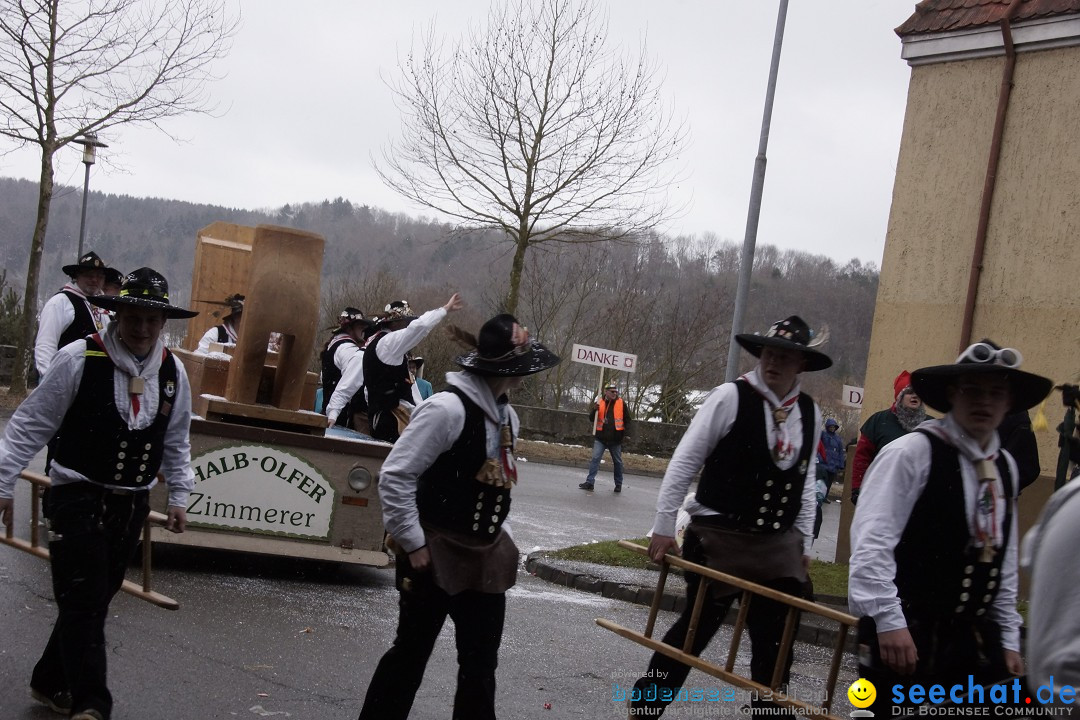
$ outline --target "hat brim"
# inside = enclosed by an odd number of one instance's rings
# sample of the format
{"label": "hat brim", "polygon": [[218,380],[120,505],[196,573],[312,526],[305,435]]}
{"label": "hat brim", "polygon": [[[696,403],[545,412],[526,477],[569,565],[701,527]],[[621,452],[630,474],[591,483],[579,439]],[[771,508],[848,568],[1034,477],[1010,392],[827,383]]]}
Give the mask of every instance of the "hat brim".
{"label": "hat brim", "polygon": [[1053,380],[1035,374],[994,364],[957,363],[922,368],[912,373],[911,385],[914,391],[927,406],[939,412],[946,413],[951,410],[947,389],[960,375],[994,374],[1005,376],[1010,386],[1012,401],[1010,412],[1024,411],[1036,406],[1043,401],[1053,388]]}
{"label": "hat brim", "polygon": [[546,370],[559,364],[561,359],[538,342],[532,341],[532,349],[520,355],[515,355],[506,360],[494,361],[481,358],[476,351],[458,356],[454,359],[455,363],[470,372],[486,376],[523,376],[537,373]]}
{"label": "hat brim", "polygon": [[764,347],[772,347],[797,351],[802,353],[806,361],[804,371],[817,371],[826,369],[832,366],[833,362],[827,355],[807,346],[779,337],[769,337],[752,334],[736,334],[736,340],[741,347],[755,357],[759,357]]}
{"label": "hat brim", "polygon": [[129,306],[164,311],[166,319],[187,319],[197,316],[200,312],[181,308],[159,300],[119,295],[115,296],[99,295],[85,298],[91,303],[106,310],[115,311],[122,306]]}
{"label": "hat brim", "polygon": [[418,319],[419,316],[411,315],[404,315],[399,317],[380,319],[375,322],[375,326],[380,327],[401,321],[411,322],[412,321]]}
{"label": "hat brim", "polygon": [[72,265],[68,265],[62,266],[62,271],[69,277],[76,277],[79,273],[87,271],[100,270],[104,272],[107,268],[74,264]]}

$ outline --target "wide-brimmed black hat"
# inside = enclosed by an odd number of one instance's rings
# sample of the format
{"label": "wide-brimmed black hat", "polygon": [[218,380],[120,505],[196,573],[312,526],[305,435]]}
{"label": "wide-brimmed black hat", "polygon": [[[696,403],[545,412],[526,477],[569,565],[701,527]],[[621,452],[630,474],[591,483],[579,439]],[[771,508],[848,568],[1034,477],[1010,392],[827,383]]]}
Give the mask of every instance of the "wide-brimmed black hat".
{"label": "wide-brimmed black hat", "polygon": [[338,325],[326,329],[333,331],[342,331],[357,323],[362,323],[366,329],[373,327],[377,323],[365,315],[360,309],[354,307],[348,306],[339,313],[337,320]]}
{"label": "wide-brimmed black hat", "polygon": [[966,348],[953,364],[924,367],[913,372],[911,378],[912,388],[925,404],[935,410],[945,413],[952,409],[948,397],[948,387],[956,383],[958,376],[992,374],[1003,376],[1009,384],[1012,401],[1010,412],[1017,412],[1027,410],[1039,404],[1050,392],[1053,386],[1053,380],[1035,374],[1019,370],[1022,357],[1016,349],[1003,348],[987,338]]}
{"label": "wide-brimmed black hat", "polygon": [[119,286],[123,284],[124,277],[122,272],[115,268],[107,267],[104,269],[105,279],[105,283]]}
{"label": "wide-brimmed black hat", "polygon": [[384,312],[377,317],[376,324],[380,327],[399,321],[412,321],[419,317],[413,314],[407,300],[396,300],[387,304],[384,308]]}
{"label": "wide-brimmed black hat", "polygon": [[168,284],[164,276],[150,268],[144,267],[127,274],[121,286],[120,293],[114,297],[105,295],[88,297],[88,301],[100,307],[113,311],[122,306],[132,306],[165,311],[166,318],[171,319],[194,317],[200,313],[172,305],[169,301]]}
{"label": "wide-brimmed black hat", "polygon": [[500,314],[487,321],[481,328],[478,338],[473,343],[471,337],[463,341],[465,334],[459,330],[453,334],[459,339],[476,348],[469,353],[455,357],[454,362],[468,371],[485,376],[521,376],[533,374],[550,368],[560,363],[561,359],[538,342],[530,338],[528,330],[520,325],[514,316],[507,314]]}
{"label": "wide-brimmed black hat", "polygon": [[70,277],[76,277],[79,273],[84,271],[99,270],[106,271],[107,267],[104,261],[93,251],[89,251],[79,258],[77,263],[63,266],[62,269],[64,273]]}
{"label": "wide-brimmed black hat", "polygon": [[736,334],[736,341],[753,356],[760,357],[763,347],[770,347],[801,351],[806,359],[805,368],[806,372],[826,369],[832,365],[832,359],[815,348],[825,343],[828,336],[827,329],[815,334],[803,319],[794,315],[775,323],[763,334]]}

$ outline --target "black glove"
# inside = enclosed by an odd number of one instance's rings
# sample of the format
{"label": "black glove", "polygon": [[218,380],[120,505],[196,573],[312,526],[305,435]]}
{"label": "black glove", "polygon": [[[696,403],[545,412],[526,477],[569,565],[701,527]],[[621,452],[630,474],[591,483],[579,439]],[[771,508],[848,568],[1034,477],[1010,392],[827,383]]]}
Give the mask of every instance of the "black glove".
{"label": "black glove", "polygon": [[1063,403],[1065,407],[1075,407],[1080,397],[1080,386],[1074,385],[1068,385],[1066,384],[1061,386]]}

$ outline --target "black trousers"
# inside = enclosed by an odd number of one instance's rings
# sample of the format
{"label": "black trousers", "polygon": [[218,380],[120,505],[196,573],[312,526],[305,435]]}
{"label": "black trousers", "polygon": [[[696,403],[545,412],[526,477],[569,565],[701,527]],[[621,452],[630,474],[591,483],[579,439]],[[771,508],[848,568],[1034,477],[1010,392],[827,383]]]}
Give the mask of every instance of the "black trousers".
{"label": "black trousers", "polygon": [[382,657],[371,680],[359,720],[405,720],[408,716],[436,640],[448,615],[454,622],[458,664],[457,685],[452,716],[453,720],[495,720],[495,675],[505,616],[505,593],[487,593],[467,591],[451,596],[432,583],[430,572],[419,572],[412,569],[406,556],[397,557],[396,578],[399,591],[399,623],[393,645]]}
{"label": "black trousers", "polygon": [[74,712],[94,708],[109,718],[114,703],[106,685],[106,652],[104,630],[109,604],[122,585],[126,568],[140,539],[148,508],[148,492],[118,494],[88,482],[51,487],[45,508],[50,530],[49,546],[54,594],[58,609],[58,617],[44,651],[33,671],[31,686],[48,695],[61,690],[71,691]]}
{"label": "black trousers", "polygon": [[[969,685],[987,686],[1012,678],[1005,664],[1000,630],[997,624],[989,620],[933,616],[905,608],[908,629],[916,646],[918,657],[915,672],[910,675],[900,675],[884,665],[881,660],[875,623],[871,617],[860,618],[857,634],[860,651],[859,676],[873,682],[877,697],[869,709],[879,718],[894,717],[893,706],[905,708],[907,713],[915,713],[916,704],[909,701],[894,703],[893,685],[900,685],[905,689],[916,683],[928,688],[936,684],[948,688],[960,684],[966,693]],[[983,704],[987,696],[976,694],[974,705]]]}
{"label": "black trousers", "polygon": [[[788,606],[759,596],[753,596],[746,621],[751,643],[751,679],[765,686],[770,685],[779,652]],[[631,716],[659,717],[685,682],[691,667],[660,653],[653,653],[646,674],[635,683],[635,691],[631,696]],[[690,653],[699,656],[719,629],[732,605],[741,593],[717,597],[707,591]],[[701,580],[699,575],[686,573],[687,601],[682,614],[663,637],[663,642],[682,650],[689,627],[694,602]],[[805,585],[796,578],[779,578],[761,584],[788,594],[803,596]],[[682,557],[699,564],[705,564],[704,554],[694,532],[686,532]],[[789,652],[782,681],[788,683],[794,654]],[[771,703],[753,702],[755,707]]]}

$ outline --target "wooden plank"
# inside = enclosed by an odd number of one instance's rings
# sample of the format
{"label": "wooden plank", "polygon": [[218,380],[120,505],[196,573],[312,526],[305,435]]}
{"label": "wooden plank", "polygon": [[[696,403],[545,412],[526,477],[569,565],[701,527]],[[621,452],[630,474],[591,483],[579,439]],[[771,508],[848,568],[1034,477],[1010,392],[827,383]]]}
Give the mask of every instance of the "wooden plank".
{"label": "wooden plank", "polygon": [[[293,425],[306,431],[311,428],[324,430],[326,426],[326,417],[317,413],[285,410],[271,406],[231,402],[221,398],[202,395],[199,399],[199,408],[205,403],[205,414],[201,415],[211,421],[225,417],[237,417]],[[193,412],[195,409],[195,403],[193,398]]]}
{"label": "wooden plank", "polygon": [[224,222],[216,222],[199,230],[196,240],[190,308],[201,313],[188,321],[188,330],[182,346],[186,350],[195,351],[199,340],[208,329],[218,324],[229,311],[224,306],[212,304],[234,293],[246,294],[249,283],[251,262],[251,249],[255,232],[255,228]]}

